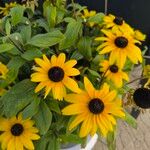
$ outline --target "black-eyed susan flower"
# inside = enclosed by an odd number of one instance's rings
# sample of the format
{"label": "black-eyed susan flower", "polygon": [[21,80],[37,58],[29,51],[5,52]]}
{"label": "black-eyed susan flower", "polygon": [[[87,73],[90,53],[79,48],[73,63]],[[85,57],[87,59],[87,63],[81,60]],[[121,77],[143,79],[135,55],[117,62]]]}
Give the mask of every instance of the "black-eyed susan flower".
{"label": "black-eyed susan flower", "polygon": [[[96,11],[91,10],[93,11],[88,11],[88,9],[84,9],[83,12],[82,18],[85,19],[85,22],[87,18],[88,19],[90,17],[92,17],[96,15]],[[90,27],[93,27],[95,23],[94,22],[90,22],[88,23]]]}
{"label": "black-eyed susan flower", "polygon": [[84,82],[85,90],[78,94],[68,94],[65,98],[66,102],[73,103],[66,107],[62,110],[63,115],[76,115],[76,117],[71,123],[69,127],[69,130],[71,130],[82,122],[79,135],[80,137],[84,137],[88,135],[89,134],[92,136],[96,133],[98,129],[99,129],[103,136],[107,136],[108,131],[113,131],[113,125],[116,125],[116,117],[124,117],[125,115],[122,109],[121,103],[122,103],[120,99],[116,99],[116,91],[110,91],[109,89],[109,85],[105,83],[102,88],[103,89],[97,90],[95,89],[92,84],[88,79],[87,77],[84,77]]}
{"label": "black-eyed susan flower", "polygon": [[11,8],[16,7],[17,3],[15,2],[10,2],[12,3],[7,4],[9,3],[5,3],[5,7],[0,7],[0,14],[2,14],[4,16],[8,15],[10,11]]}
{"label": "black-eyed susan flower", "polygon": [[43,59],[37,58],[36,57],[35,62],[40,66],[38,67],[33,67],[33,71],[37,71],[31,75],[31,81],[36,82],[40,82],[37,87],[36,86],[35,92],[38,92],[45,87],[45,99],[52,89],[53,98],[60,100],[64,99],[63,98],[66,94],[66,87],[72,91],[76,92],[80,92],[78,85],[70,76],[75,76],[80,74],[79,70],[72,67],[78,62],[75,60],[70,60],[66,62],[65,63],[66,57],[64,53],[62,53],[57,57],[54,55],[52,56],[50,60],[44,55],[43,54]]}
{"label": "black-eyed susan flower", "polygon": [[8,70],[7,66],[0,62],[0,80],[1,78],[4,79],[6,78],[6,73],[7,75]]}
{"label": "black-eyed susan flower", "polygon": [[30,150],[34,150],[34,146],[32,140],[37,140],[41,137],[36,133],[38,133],[38,129],[32,125],[34,125],[34,123],[33,121],[29,119],[23,120],[20,114],[18,117],[13,117],[9,119],[4,118],[0,118],[0,131],[2,132],[0,136],[0,140],[2,149],[5,150],[23,150],[25,149]]}
{"label": "black-eyed susan flower", "polygon": [[97,50],[101,51],[98,53],[103,54],[110,53],[110,55],[109,60],[111,64],[115,63],[116,61],[119,66],[119,67],[123,68],[124,65],[126,61],[127,56],[134,64],[136,64],[139,62],[137,61],[142,62],[142,57],[141,50],[134,44],[139,43],[141,43],[138,40],[134,39],[131,35],[126,32],[123,32],[125,33],[119,31],[114,33],[115,32],[104,30],[101,31],[105,34],[105,37],[98,37],[94,40],[101,41],[105,41],[102,44],[97,47]]}
{"label": "black-eyed susan flower", "polygon": [[122,17],[118,17],[111,14],[110,14],[106,16],[105,16],[103,20],[104,20],[104,23],[105,27],[109,29],[110,28],[114,31],[120,30],[120,31],[133,33],[133,29],[124,21]]}
{"label": "black-eyed susan flower", "polygon": [[136,105],[141,108],[145,109],[150,108],[150,89],[144,88],[139,88],[135,90],[133,95],[133,99]]}
{"label": "black-eyed susan flower", "polygon": [[134,32],[134,38],[140,41],[145,41],[146,37],[146,35],[141,32],[142,31],[136,30]]}
{"label": "black-eyed susan flower", "polygon": [[101,72],[103,72],[104,76],[105,77],[109,80],[113,81],[116,87],[122,87],[123,83],[123,79],[127,81],[129,81],[129,79],[128,75],[124,72],[122,71],[122,67],[121,69],[117,64],[110,64],[109,61],[105,60],[101,63],[100,64],[101,68],[100,69]]}

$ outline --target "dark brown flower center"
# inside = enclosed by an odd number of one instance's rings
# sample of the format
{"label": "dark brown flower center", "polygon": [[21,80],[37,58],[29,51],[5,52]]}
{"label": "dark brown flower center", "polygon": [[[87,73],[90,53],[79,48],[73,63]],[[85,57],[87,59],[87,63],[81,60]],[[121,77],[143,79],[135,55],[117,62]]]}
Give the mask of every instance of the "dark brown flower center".
{"label": "dark brown flower center", "polygon": [[92,113],[97,114],[101,113],[104,109],[104,104],[99,98],[95,98],[91,100],[88,105],[89,109]]}
{"label": "dark brown flower center", "polygon": [[111,65],[109,69],[112,73],[117,73],[118,71],[118,66],[114,65]]}
{"label": "dark brown flower center", "polygon": [[11,127],[11,131],[12,135],[17,136],[19,136],[23,133],[24,129],[22,125],[22,124],[17,123],[15,124]]}
{"label": "dark brown flower center", "polygon": [[121,37],[117,37],[115,40],[115,45],[120,48],[125,48],[128,44],[128,39],[124,37],[120,36]]}
{"label": "dark brown flower center", "polygon": [[115,17],[115,20],[114,18],[113,22],[118,25],[122,25],[123,23],[123,18],[121,17]]}
{"label": "dark brown flower center", "polygon": [[64,70],[61,68],[56,66],[56,67],[49,68],[51,69],[48,71],[48,75],[49,79],[55,82],[59,82],[63,80],[64,76]]}
{"label": "dark brown flower center", "polygon": [[140,88],[136,90],[135,91],[133,95],[134,103],[135,101],[136,105],[142,108],[146,108],[144,109],[149,108],[150,108],[150,90],[145,88]]}

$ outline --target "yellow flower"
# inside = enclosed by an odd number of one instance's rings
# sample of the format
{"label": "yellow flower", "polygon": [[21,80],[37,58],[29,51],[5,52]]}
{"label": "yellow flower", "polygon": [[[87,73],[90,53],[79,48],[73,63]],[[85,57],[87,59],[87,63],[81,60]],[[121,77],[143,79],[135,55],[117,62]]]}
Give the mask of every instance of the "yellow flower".
{"label": "yellow flower", "polygon": [[35,62],[41,67],[34,67],[33,70],[37,72],[31,75],[31,81],[36,82],[40,82],[37,87],[36,86],[35,92],[38,92],[45,87],[45,99],[52,89],[53,96],[55,99],[62,100],[63,98],[66,94],[66,87],[71,90],[75,92],[80,92],[80,90],[77,83],[71,78],[69,77],[71,76],[75,76],[80,74],[79,70],[72,67],[78,62],[75,60],[70,60],[66,62],[65,61],[66,57],[64,53],[62,53],[57,57],[54,55],[52,56],[50,60],[44,55],[43,54],[43,59],[37,58],[36,57]]}
{"label": "yellow flower", "polygon": [[7,66],[0,62],[0,79],[3,78],[1,79],[6,79],[6,75],[8,71],[8,70]]}
{"label": "yellow flower", "polygon": [[[88,11],[88,9],[84,9],[83,12],[82,18],[86,20],[87,19],[90,17],[95,16],[96,15],[96,11]],[[90,27],[93,27],[95,23],[94,22],[90,22],[88,23]]]}
{"label": "yellow flower", "polygon": [[5,5],[5,7],[0,7],[0,14],[4,14],[2,15],[5,16],[9,14],[11,8],[15,7],[17,4],[16,2],[12,2],[8,4],[7,2]]}
{"label": "yellow flower", "polygon": [[96,49],[101,51],[98,53],[103,54],[110,53],[110,57],[109,59],[111,64],[117,62],[120,68],[123,68],[124,64],[125,64],[127,56],[134,64],[136,64],[139,62],[137,61],[142,62],[142,54],[140,49],[134,44],[139,43],[141,43],[138,40],[134,39],[131,35],[126,32],[123,32],[125,33],[119,31],[114,33],[115,32],[103,30],[101,31],[106,35],[103,37],[98,37],[94,40],[99,41],[105,41],[102,44],[97,47],[98,48]]}
{"label": "yellow flower", "polygon": [[116,91],[110,91],[109,89],[109,85],[105,83],[102,88],[103,89],[97,90],[96,90],[88,79],[89,78],[85,77],[84,82],[85,90],[78,94],[68,94],[65,98],[66,102],[73,103],[66,107],[62,110],[63,115],[76,115],[76,117],[71,123],[69,127],[69,130],[71,130],[82,122],[82,123],[79,135],[80,137],[84,137],[88,135],[89,134],[92,136],[96,133],[98,129],[99,129],[101,133],[105,138],[107,135],[108,131],[113,131],[113,125],[116,125],[116,120],[114,120],[118,117],[122,117],[121,118],[125,116],[124,112],[123,112],[120,99],[116,99]]}
{"label": "yellow flower", "polygon": [[140,41],[144,41],[146,39],[146,35],[139,31],[140,30],[135,30],[134,33],[134,38]]}
{"label": "yellow flower", "polygon": [[119,17],[109,14],[109,15],[104,17],[104,24],[106,28],[112,28],[113,31],[115,31],[119,30],[125,32],[126,31],[132,33],[133,33],[133,29],[126,23],[125,22],[123,19],[124,18]]}
{"label": "yellow flower", "polygon": [[20,114],[18,117],[13,117],[9,119],[4,118],[0,118],[0,131],[2,132],[0,136],[0,140],[2,149],[5,150],[24,150],[24,148],[30,150],[34,150],[34,146],[32,142],[32,140],[37,140],[41,137],[38,135],[37,136],[38,130],[36,127],[33,127],[34,123],[33,121],[28,119],[24,120],[22,118]]}
{"label": "yellow flower", "polygon": [[103,68],[100,68],[100,71],[102,71],[105,77],[109,80],[113,81],[116,87],[120,88],[121,86],[122,88],[123,83],[123,79],[127,81],[129,81],[129,79],[128,75],[124,72],[122,70],[117,64],[110,64],[109,61],[105,60],[99,65]]}
{"label": "yellow flower", "polygon": [[0,98],[6,91],[6,90],[2,88],[0,88]]}

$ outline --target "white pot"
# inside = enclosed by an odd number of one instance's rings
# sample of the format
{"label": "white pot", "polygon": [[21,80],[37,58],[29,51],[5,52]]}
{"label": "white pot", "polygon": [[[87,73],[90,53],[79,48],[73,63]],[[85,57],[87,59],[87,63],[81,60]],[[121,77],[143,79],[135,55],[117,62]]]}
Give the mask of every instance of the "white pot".
{"label": "white pot", "polygon": [[81,145],[76,145],[69,148],[61,149],[62,150],[92,150],[92,149],[96,143],[98,139],[98,135],[96,133],[92,138],[90,137],[88,138],[86,147],[85,148],[81,148]]}

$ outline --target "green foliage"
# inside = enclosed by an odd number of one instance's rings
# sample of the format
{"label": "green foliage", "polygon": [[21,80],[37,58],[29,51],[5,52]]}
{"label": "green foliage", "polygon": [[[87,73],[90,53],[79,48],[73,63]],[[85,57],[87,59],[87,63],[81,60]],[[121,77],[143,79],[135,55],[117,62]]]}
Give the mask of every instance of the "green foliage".
{"label": "green foliage", "polygon": [[45,102],[43,101],[42,100],[39,106],[39,109],[35,116],[34,117],[35,123],[39,130],[40,130],[40,134],[44,135],[45,134],[46,134],[51,124],[52,118],[52,114],[49,108]]}
{"label": "green foliage", "polygon": [[12,87],[5,95],[0,98],[1,103],[2,103],[5,116],[10,117],[14,116],[21,111],[27,106],[36,98],[36,94],[34,92],[35,84],[28,80],[24,80],[20,82]]}
{"label": "green foliage", "polygon": [[92,56],[92,48],[91,50],[92,39],[89,37],[82,37],[78,43],[77,48],[78,46],[78,50],[85,58],[90,59]]}
{"label": "green foliage", "polygon": [[74,45],[77,41],[79,37],[82,27],[82,23],[80,22],[75,21],[71,21],[67,26],[67,27],[66,31],[64,35],[65,35],[65,39],[60,43],[59,48],[60,50],[68,48]]}
{"label": "green foliage", "polygon": [[115,131],[111,131],[113,132],[109,132],[106,139],[108,148],[110,150],[115,150],[116,148],[116,138]]}
{"label": "green foliage", "polygon": [[5,44],[0,44],[0,53],[6,52],[12,50],[14,47],[14,45],[7,43],[3,43]]}
{"label": "green foliage", "polygon": [[30,42],[29,40],[27,44],[33,45],[38,47],[45,48],[52,46],[59,43],[64,39],[64,35],[58,30],[53,31],[48,33],[43,34],[39,34],[31,38]]}
{"label": "green foliage", "polygon": [[24,8],[23,6],[19,6],[12,8],[10,12],[11,18],[11,22],[13,26],[14,24],[14,26],[21,22],[23,18]]}

